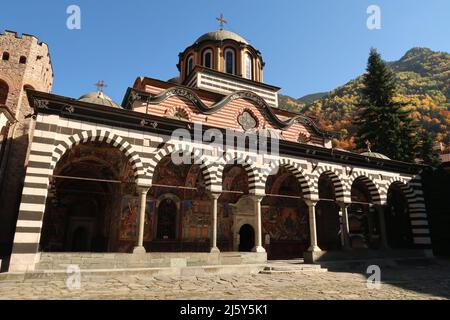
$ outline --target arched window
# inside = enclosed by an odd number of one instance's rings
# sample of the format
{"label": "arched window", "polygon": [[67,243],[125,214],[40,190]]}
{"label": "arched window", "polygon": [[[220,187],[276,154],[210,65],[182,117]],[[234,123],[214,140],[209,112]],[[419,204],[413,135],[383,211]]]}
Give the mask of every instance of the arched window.
{"label": "arched window", "polygon": [[8,61],[10,56],[8,52],[4,52],[2,56],[2,60],[7,61]]}
{"label": "arched window", "polygon": [[188,57],[186,63],[186,77],[189,76],[193,69],[193,57],[192,55]]}
{"label": "arched window", "polygon": [[235,74],[235,53],[233,49],[229,48],[227,50],[226,48],[224,53],[225,59],[225,72],[231,74]]}
{"label": "arched window", "polygon": [[248,79],[252,79],[253,71],[253,63],[252,56],[248,53],[246,53],[245,56],[245,72],[244,77]]}
{"label": "arched window", "polygon": [[0,105],[5,105],[7,100],[9,91],[9,87],[6,82],[0,80]]}
{"label": "arched window", "polygon": [[24,56],[21,56],[19,60],[19,63],[22,64],[26,64],[27,60],[28,59]]}
{"label": "arched window", "polygon": [[202,63],[204,67],[211,68],[213,67],[213,62],[212,64],[213,58],[213,53],[211,49],[208,49],[203,52],[203,56],[202,59],[203,63]]}

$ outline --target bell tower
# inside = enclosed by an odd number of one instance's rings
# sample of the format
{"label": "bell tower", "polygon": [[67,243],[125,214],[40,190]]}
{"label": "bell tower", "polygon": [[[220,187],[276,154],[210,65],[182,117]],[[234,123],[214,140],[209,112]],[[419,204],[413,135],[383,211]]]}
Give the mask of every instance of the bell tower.
{"label": "bell tower", "polygon": [[0,122],[1,127],[0,144],[0,257],[8,255],[12,245],[12,240],[15,228],[15,223],[23,187],[25,171],[28,161],[29,146],[33,132],[33,121],[31,116],[33,111],[28,102],[26,91],[31,90],[50,92],[53,84],[53,70],[47,44],[39,42],[35,36],[25,34],[19,35],[15,32],[6,31],[0,35],[0,106],[3,110],[7,110],[9,115],[8,120]]}

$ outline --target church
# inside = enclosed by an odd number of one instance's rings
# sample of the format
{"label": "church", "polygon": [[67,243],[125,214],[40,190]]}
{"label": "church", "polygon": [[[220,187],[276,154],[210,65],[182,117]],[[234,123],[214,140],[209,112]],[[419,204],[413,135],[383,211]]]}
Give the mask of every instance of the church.
{"label": "church", "polygon": [[7,31],[0,35],[0,202],[0,256],[3,260],[3,270],[18,272],[57,268],[65,262],[107,268],[185,265],[260,264],[270,260],[303,258],[309,263],[351,252],[381,252],[401,250],[431,254],[431,240],[420,175],[422,166],[396,161],[369,150],[360,154],[332,147],[332,133],[323,131],[309,117],[277,108],[279,87],[264,82],[265,61],[261,52],[239,34],[221,29],[203,34],[177,56],[178,75],[168,81],[139,76],[129,88],[124,88],[123,102],[115,102],[104,93],[104,82],[98,82],[98,91],[85,94],[78,99],[52,94],[53,70],[48,46],[33,36]]}

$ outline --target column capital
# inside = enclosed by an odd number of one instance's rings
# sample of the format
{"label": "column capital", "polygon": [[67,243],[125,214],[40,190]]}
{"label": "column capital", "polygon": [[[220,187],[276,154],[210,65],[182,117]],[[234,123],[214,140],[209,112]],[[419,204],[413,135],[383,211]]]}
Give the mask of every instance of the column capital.
{"label": "column capital", "polygon": [[304,200],[304,201],[307,205],[308,207],[315,206],[318,202],[317,200],[305,199]]}
{"label": "column capital", "polygon": [[265,194],[252,194],[250,195],[252,199],[256,202],[261,202],[262,200],[265,196]]}
{"label": "column capital", "polygon": [[213,200],[217,200],[221,195],[223,193],[219,192],[207,191],[208,196]]}
{"label": "column capital", "polygon": [[150,191],[150,186],[137,186],[137,188],[136,188],[138,192],[142,194],[142,193],[146,193],[144,194],[148,193],[149,189]]}

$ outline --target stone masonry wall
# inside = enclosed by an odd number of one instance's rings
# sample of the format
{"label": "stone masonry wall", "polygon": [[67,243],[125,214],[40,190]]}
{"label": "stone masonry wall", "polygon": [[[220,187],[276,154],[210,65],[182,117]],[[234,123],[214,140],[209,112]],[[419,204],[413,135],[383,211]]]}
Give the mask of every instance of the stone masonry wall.
{"label": "stone masonry wall", "polygon": [[[25,89],[32,89],[46,92],[50,92],[53,84],[53,72],[48,47],[45,43],[40,43],[35,36],[27,35],[18,36],[15,32],[5,31],[0,37],[0,79],[7,83],[9,90],[8,98],[6,104],[10,108],[18,122],[11,127],[8,134],[9,152],[3,159],[4,163],[0,164],[4,169],[0,174],[0,256],[9,255],[11,249],[17,215],[26,167],[32,132],[32,120],[30,116],[33,111],[29,105]],[[9,60],[5,61],[1,59],[4,52],[9,52]],[[26,63],[19,63],[21,57],[26,57]]]}

